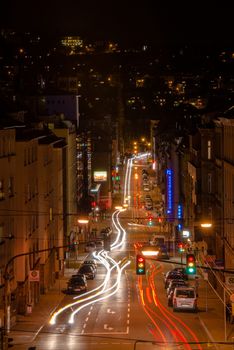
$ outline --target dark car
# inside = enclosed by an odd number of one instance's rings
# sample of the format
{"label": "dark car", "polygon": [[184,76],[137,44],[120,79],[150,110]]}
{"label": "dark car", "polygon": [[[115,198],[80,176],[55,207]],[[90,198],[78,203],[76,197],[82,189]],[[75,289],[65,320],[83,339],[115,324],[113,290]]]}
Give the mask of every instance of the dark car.
{"label": "dark car", "polygon": [[78,273],[83,274],[85,275],[87,279],[94,279],[95,275],[95,271],[93,267],[92,266],[87,264],[84,264],[79,268]]}
{"label": "dark car", "polygon": [[108,227],[101,229],[100,234],[104,237],[108,237],[112,232],[112,231],[111,227]]}
{"label": "dark car", "polygon": [[167,295],[169,295],[171,290],[174,290],[175,287],[183,286],[187,286],[188,284],[184,281],[186,280],[180,279],[174,279],[176,280],[171,280],[168,286],[167,291]]}
{"label": "dark car", "polygon": [[93,261],[95,260],[86,260],[88,261],[84,261],[83,264],[88,266],[92,266],[96,274],[97,268],[97,264]]}
{"label": "dark car", "polygon": [[68,282],[67,288],[64,292],[67,294],[75,294],[82,293],[87,291],[87,281],[85,276],[80,274],[76,274],[78,275],[72,275],[72,276]]}
{"label": "dark car", "polygon": [[169,271],[165,276],[164,283],[165,281],[165,289],[168,288],[169,284],[171,280],[182,279],[184,279],[183,273],[182,275],[180,272],[174,271]]}
{"label": "dark car", "polygon": [[96,246],[95,242],[88,242],[85,247],[85,251],[87,252],[91,252],[90,253],[95,251],[96,250]]}
{"label": "dark car", "polygon": [[183,279],[188,280],[188,275],[186,273],[186,269],[182,267],[179,267],[175,268],[171,271],[175,271],[181,273],[183,275]]}

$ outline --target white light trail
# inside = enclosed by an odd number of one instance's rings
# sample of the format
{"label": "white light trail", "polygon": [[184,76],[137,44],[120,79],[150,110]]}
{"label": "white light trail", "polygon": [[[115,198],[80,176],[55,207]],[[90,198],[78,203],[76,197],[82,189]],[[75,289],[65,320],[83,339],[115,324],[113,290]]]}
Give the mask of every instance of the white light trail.
{"label": "white light trail", "polygon": [[[56,321],[57,316],[66,310],[84,301],[84,300],[83,298],[98,290],[103,287],[103,291],[106,286],[107,282],[109,281],[110,277],[111,270],[115,268],[116,267],[115,265],[110,268],[109,266],[110,266],[108,262],[103,258],[100,255],[100,253],[96,255],[96,257],[107,269],[107,273],[104,280],[99,286],[92,290],[75,297],[74,299],[79,299],[78,301],[68,304],[65,306],[61,308],[53,314],[49,322],[52,326],[53,325],[57,322]],[[85,297],[85,301],[96,296],[97,295],[92,295],[87,298],[87,299]]]}
{"label": "white light trail", "polygon": [[105,290],[105,293],[115,288],[116,289],[107,295],[101,297],[82,305],[78,308],[72,313],[68,322],[71,324],[75,323],[74,322],[74,317],[80,310],[89,305],[108,298],[113,295],[117,292],[120,286],[120,280],[122,272],[122,271],[126,266],[130,264],[130,261],[127,261],[120,269],[118,265],[118,275],[117,280],[114,285],[109,288]]}

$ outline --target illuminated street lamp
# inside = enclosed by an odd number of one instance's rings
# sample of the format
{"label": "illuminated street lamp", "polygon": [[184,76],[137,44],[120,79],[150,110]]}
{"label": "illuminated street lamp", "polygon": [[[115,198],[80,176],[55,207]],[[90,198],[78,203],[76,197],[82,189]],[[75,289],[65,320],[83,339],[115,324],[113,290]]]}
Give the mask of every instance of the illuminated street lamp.
{"label": "illuminated street lamp", "polygon": [[84,227],[84,240],[90,239],[89,238],[89,233],[88,228],[89,220],[84,218],[81,218],[77,220],[78,224]]}
{"label": "illuminated street lamp", "polygon": [[154,257],[158,256],[159,252],[160,251],[156,248],[152,246],[146,246],[144,247],[143,247],[141,251],[142,255],[150,257]]}
{"label": "illuminated street lamp", "polygon": [[212,227],[212,223],[210,222],[205,222],[200,224],[202,228],[211,228]]}
{"label": "illuminated street lamp", "polygon": [[77,220],[79,224],[88,224],[89,222],[89,220],[87,219],[79,219]]}

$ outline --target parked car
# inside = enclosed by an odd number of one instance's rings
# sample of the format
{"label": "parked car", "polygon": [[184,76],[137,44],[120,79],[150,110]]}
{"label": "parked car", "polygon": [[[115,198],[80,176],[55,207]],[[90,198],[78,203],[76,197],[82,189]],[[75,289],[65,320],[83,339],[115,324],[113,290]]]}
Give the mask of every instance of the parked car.
{"label": "parked car", "polygon": [[67,288],[65,291],[66,294],[75,294],[82,293],[87,291],[87,281],[85,275],[81,274],[76,274],[78,275],[72,275],[72,276],[68,282]]}
{"label": "parked car", "polygon": [[85,251],[88,252],[94,252],[96,249],[96,244],[93,242],[88,242],[85,247]]}
{"label": "parked car", "polygon": [[92,266],[96,274],[97,269],[97,265],[92,261],[84,261],[83,264],[88,266]]}
{"label": "parked car", "polygon": [[148,210],[153,210],[153,206],[152,203],[150,203],[146,202],[145,205],[145,209]]}
{"label": "parked car", "polygon": [[185,286],[185,287],[189,285],[184,281],[186,280],[180,279],[174,279],[176,280],[171,280],[166,291],[167,297],[170,293],[172,289],[174,291],[175,288],[180,286],[182,286],[180,287]]}
{"label": "parked car", "polygon": [[168,288],[169,284],[171,280],[175,280],[184,279],[182,274],[180,272],[174,271],[170,271],[166,273],[164,280],[165,285],[165,289]]}
{"label": "parked car", "polygon": [[95,267],[96,270],[98,265],[97,262],[95,259],[89,259],[84,261],[83,260],[83,264],[93,264]]}
{"label": "parked car", "polygon": [[188,280],[188,275],[186,273],[186,269],[182,267],[176,267],[178,268],[174,268],[174,269],[170,271],[175,271],[181,273],[183,275],[183,279]]}
{"label": "parked car", "polygon": [[83,274],[85,275],[87,279],[94,279],[95,277],[95,272],[94,268],[90,265],[86,264],[82,264],[79,269],[78,272],[79,273]]}
{"label": "parked car", "polygon": [[101,250],[104,249],[104,244],[102,240],[97,241],[95,242],[96,244],[96,248],[97,250]]}
{"label": "parked car", "polygon": [[193,312],[197,312],[197,299],[195,289],[190,287],[177,287],[179,288],[175,288],[173,296],[173,310],[174,312],[180,310],[189,310]]}
{"label": "parked car", "polygon": [[104,237],[108,237],[112,232],[112,231],[111,227],[108,227],[101,229],[100,234]]}

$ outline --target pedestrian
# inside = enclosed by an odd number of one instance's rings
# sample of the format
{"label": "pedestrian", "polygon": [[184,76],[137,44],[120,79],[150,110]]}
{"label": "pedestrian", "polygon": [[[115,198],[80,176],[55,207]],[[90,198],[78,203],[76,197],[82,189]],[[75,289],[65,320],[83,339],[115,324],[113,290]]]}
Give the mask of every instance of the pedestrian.
{"label": "pedestrian", "polygon": [[230,323],[231,321],[231,303],[229,302],[227,303],[226,304],[226,321]]}

